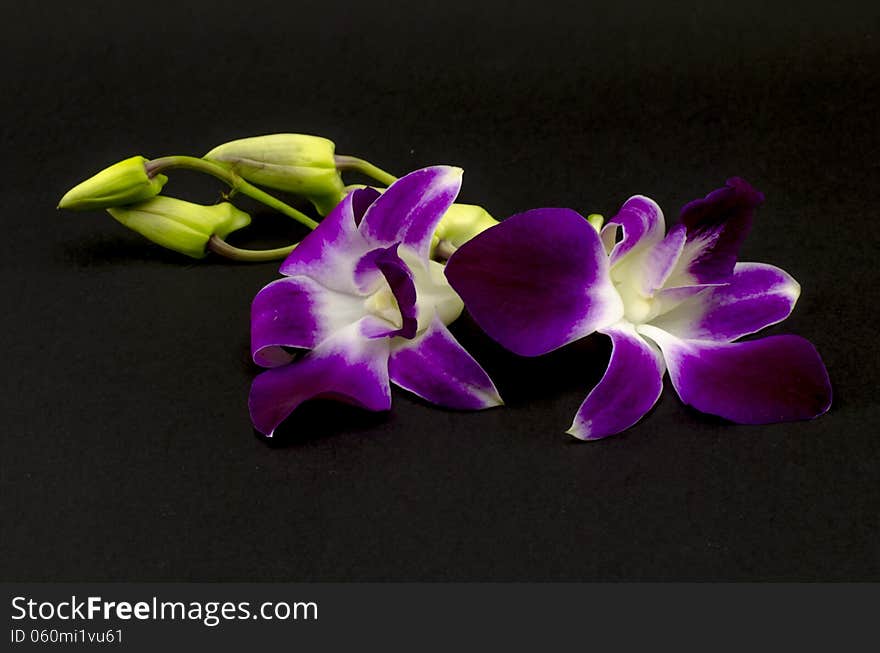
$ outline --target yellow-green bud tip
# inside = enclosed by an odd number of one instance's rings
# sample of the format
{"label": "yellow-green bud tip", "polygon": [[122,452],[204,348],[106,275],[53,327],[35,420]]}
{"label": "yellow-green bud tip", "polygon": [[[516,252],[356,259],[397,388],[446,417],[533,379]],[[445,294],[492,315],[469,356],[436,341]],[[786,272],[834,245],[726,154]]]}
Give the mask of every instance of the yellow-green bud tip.
{"label": "yellow-green bud tip", "polygon": [[58,208],[72,210],[87,210],[107,208],[128,205],[144,201],[158,195],[167,181],[167,177],[163,175],[149,176],[146,170],[147,159],[141,156],[135,156],[110,166],[71,189],[63,196],[58,204]]}
{"label": "yellow-green bud tip", "polygon": [[602,215],[593,213],[595,214],[591,214],[587,217],[587,221],[595,228],[597,232],[601,231],[604,222],[604,218]]}
{"label": "yellow-green bud tip", "polygon": [[[441,242],[445,244],[445,248],[453,250],[459,247],[465,242],[498,223],[484,208],[474,205],[455,203],[447,211],[436,228],[432,245],[434,250]],[[459,167],[454,169],[460,171]]]}

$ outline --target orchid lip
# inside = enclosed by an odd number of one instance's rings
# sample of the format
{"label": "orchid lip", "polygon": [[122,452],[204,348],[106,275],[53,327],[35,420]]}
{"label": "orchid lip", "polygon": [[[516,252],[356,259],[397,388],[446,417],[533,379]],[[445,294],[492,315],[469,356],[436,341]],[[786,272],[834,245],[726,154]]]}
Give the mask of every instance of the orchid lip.
{"label": "orchid lip", "polygon": [[365,308],[369,313],[385,320],[393,325],[396,329],[400,329],[403,325],[403,320],[398,303],[391,288],[387,287],[379,290],[372,294],[369,298],[365,300]]}

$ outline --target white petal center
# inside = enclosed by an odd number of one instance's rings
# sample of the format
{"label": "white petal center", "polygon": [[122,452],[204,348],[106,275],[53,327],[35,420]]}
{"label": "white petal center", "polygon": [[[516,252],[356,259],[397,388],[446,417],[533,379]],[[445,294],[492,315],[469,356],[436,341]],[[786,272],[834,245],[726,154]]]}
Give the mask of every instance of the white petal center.
{"label": "white petal center", "polygon": [[368,313],[378,317],[388,322],[398,329],[402,327],[403,323],[402,315],[396,298],[388,283],[383,278],[381,287],[365,300],[365,308]]}
{"label": "white petal center", "polygon": [[463,301],[452,288],[445,276],[443,265],[435,261],[425,261],[419,254],[402,245],[398,250],[399,255],[409,268],[412,274],[416,290],[417,306],[418,334],[422,332],[430,326],[436,313],[444,325],[448,325],[459,317],[464,307]]}
{"label": "white petal center", "polygon": [[647,259],[646,252],[631,251],[611,268],[611,279],[624,304],[624,316],[626,320],[635,325],[642,324],[654,318],[658,313],[658,307],[652,295],[647,295],[643,292],[642,273],[642,268]]}

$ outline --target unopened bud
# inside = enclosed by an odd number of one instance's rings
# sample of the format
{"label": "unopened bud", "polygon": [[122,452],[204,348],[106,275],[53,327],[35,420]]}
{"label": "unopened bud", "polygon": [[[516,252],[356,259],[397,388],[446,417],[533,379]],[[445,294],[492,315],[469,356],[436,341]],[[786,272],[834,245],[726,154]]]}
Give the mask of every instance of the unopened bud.
{"label": "unopened bud", "polygon": [[484,208],[475,205],[455,203],[446,212],[435,231],[432,242],[432,253],[435,251],[442,256],[448,256],[463,244],[475,236],[498,223]]}
{"label": "unopened bud", "polygon": [[251,220],[249,215],[227,202],[209,206],[200,205],[169,197],[158,196],[144,202],[126,207],[109,208],[108,212],[120,223],[162,246],[194,258],[202,258],[207,254],[206,245],[213,234],[223,239],[230,233],[248,225]]}
{"label": "unopened bud", "polygon": [[141,156],[135,156],[119,162],[107,168],[68,191],[58,204],[58,208],[77,210],[88,210],[122,206],[143,201],[158,195],[167,181],[167,177],[163,175],[149,176],[146,169],[147,159]]}
{"label": "unopened bud", "polygon": [[203,159],[224,163],[244,179],[252,183],[302,196],[311,201],[322,215],[329,213],[341,200],[344,195],[344,186],[334,160],[335,144],[331,141],[321,137],[299,134],[276,134],[235,140],[219,146],[207,153]]}
{"label": "unopened bud", "polygon": [[591,214],[587,216],[587,221],[595,228],[597,232],[601,232],[604,221],[604,217],[599,214]]}

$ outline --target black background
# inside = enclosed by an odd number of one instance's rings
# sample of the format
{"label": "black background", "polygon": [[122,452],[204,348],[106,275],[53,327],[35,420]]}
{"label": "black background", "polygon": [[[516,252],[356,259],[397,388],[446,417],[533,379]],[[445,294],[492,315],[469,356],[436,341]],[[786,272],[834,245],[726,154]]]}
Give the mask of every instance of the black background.
{"label": "black background", "polygon": [[[2,225],[3,367],[0,579],[22,580],[880,580],[877,291],[880,11],[853,6],[753,3],[478,3],[81,3],[57,7],[31,2],[2,25]],[[602,373],[609,347],[597,336],[540,359],[520,359],[496,348],[465,318],[454,330],[494,376],[509,405],[479,414],[443,412],[396,390],[391,413],[376,415],[321,402],[302,408],[269,444],[252,431],[245,405],[255,368],[249,360],[249,302],[258,289],[277,276],[277,264],[238,266],[210,258],[195,262],[153,246],[100,212],[58,213],[54,206],[66,189],[110,163],[132,155],[200,154],[232,138],[281,131],[316,133],[335,140],[340,153],[361,155],[398,174],[438,162],[466,169],[462,200],[485,205],[497,218],[541,205],[612,214],[627,197],[640,192],[658,200],[671,223],[682,204],[741,174],[768,196],[740,259],[773,262],[800,280],[804,291],[792,317],[768,332],[803,334],[820,349],[835,387],[835,407],[817,421],[759,427],[733,426],[686,409],[668,388],[655,410],[632,430],[601,442],[580,444],[563,434],[580,402]],[[221,187],[190,173],[175,173],[165,192],[211,203]],[[282,242],[293,234],[285,220],[257,213],[248,244]]]}

